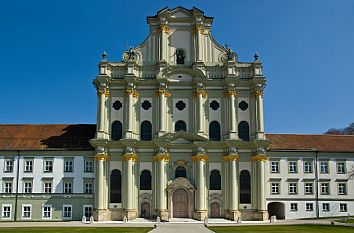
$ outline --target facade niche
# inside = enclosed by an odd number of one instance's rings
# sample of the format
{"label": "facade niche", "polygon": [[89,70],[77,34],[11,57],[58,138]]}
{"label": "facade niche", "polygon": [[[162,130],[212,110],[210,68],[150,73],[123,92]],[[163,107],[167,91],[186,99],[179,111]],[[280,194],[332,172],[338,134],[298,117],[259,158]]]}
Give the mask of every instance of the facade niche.
{"label": "facade niche", "polygon": [[176,58],[177,64],[185,64],[185,53],[183,49],[177,49],[176,52]]}
{"label": "facade niche", "polygon": [[112,124],[111,133],[111,137],[112,141],[117,141],[121,139],[122,139],[122,123],[119,121],[114,121]]}
{"label": "facade niche", "polygon": [[112,170],[110,178],[110,202],[113,203],[121,203],[121,171],[117,169],[113,170]]}
{"label": "facade niche", "polygon": [[147,121],[143,121],[141,124],[140,130],[141,129],[140,133],[141,141],[151,141],[152,139],[152,126],[151,122]]}

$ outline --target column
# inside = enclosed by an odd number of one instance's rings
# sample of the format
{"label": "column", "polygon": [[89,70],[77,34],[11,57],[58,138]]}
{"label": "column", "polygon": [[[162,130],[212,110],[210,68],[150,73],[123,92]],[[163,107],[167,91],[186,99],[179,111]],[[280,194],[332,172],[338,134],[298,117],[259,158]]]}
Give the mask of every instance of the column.
{"label": "column", "polygon": [[166,164],[169,160],[170,159],[170,155],[166,152],[162,152],[162,153],[158,152],[153,158],[155,162],[157,171],[156,172],[156,178],[155,176],[156,184],[156,189],[157,189],[155,193],[157,197],[156,198],[156,212],[157,216],[159,216],[161,220],[166,221],[168,221],[168,214],[166,205],[167,201],[166,192],[166,187],[167,183],[166,176]]}
{"label": "column", "polygon": [[168,61],[168,36],[170,29],[166,24],[160,26],[161,35],[160,44],[160,61],[164,60],[167,61]]}
{"label": "column", "polygon": [[97,124],[97,138],[104,138],[105,130],[105,124],[106,106],[106,96],[110,95],[109,94],[109,90],[107,89],[100,89],[97,91],[98,101],[98,105]]}
{"label": "column", "polygon": [[228,167],[229,173],[228,172],[229,181],[228,179],[229,191],[229,203],[227,217],[233,221],[237,221],[240,216],[239,207],[238,209],[239,203],[238,180],[238,169],[237,162],[239,159],[239,155],[237,154],[230,154],[226,156],[224,156],[224,161],[228,163]]}
{"label": "column", "polygon": [[159,118],[158,120],[159,124],[158,132],[158,136],[161,136],[166,133],[166,123],[167,105],[167,97],[169,97],[172,95],[164,88],[160,88],[156,93],[156,94],[159,98],[159,110],[158,114]]}
{"label": "column", "polygon": [[134,109],[135,100],[139,95],[139,93],[134,89],[128,89],[126,92],[127,110],[125,122],[126,122],[125,138],[133,138],[133,133],[134,129],[133,124],[135,118],[134,117]]}
{"label": "column", "polygon": [[257,90],[255,91],[256,101],[256,107],[257,113],[256,111],[257,117],[257,139],[264,139],[264,121],[263,104],[263,90]]}
{"label": "column", "polygon": [[192,157],[192,161],[196,163],[196,169],[197,173],[196,182],[196,210],[194,214],[194,218],[198,220],[204,220],[208,215],[206,203],[206,198],[207,200],[206,193],[206,161],[208,160],[208,156],[205,154],[198,154]]}
{"label": "column", "polygon": [[110,213],[108,209],[107,194],[108,196],[108,186],[106,178],[106,173],[108,165],[107,161],[111,158],[106,154],[108,153],[98,153],[95,155],[96,165],[96,188],[95,195],[96,193],[95,202],[95,208],[94,217],[96,221],[104,221],[111,220]]}
{"label": "column", "polygon": [[229,139],[238,139],[237,126],[238,128],[237,111],[237,93],[235,89],[230,89],[225,92],[226,97],[227,96],[228,96],[229,108]]}
{"label": "column", "polygon": [[105,98],[105,109],[104,114],[105,112],[104,122],[104,126],[105,138],[109,138],[109,133],[110,119],[110,115],[111,97],[110,91],[107,89],[104,96]]}
{"label": "column", "polygon": [[196,36],[195,40],[196,42],[196,47],[195,45],[196,51],[196,61],[201,61],[203,60],[202,47],[202,35],[204,32],[204,27],[201,25],[196,25],[194,31]]}
{"label": "column", "polygon": [[[196,119],[196,129],[197,133],[203,133],[204,131],[204,112],[203,114],[204,109],[203,107],[204,99],[207,98],[207,94],[204,89],[198,89],[194,92],[194,96],[196,97]],[[201,84],[197,84],[200,86],[201,86]]]}
{"label": "column", "polygon": [[257,175],[258,182],[257,183],[257,188],[258,210],[258,220],[267,220],[268,218],[268,214],[266,205],[265,188],[265,163],[268,159],[266,155],[264,154],[259,154],[252,156],[252,160],[256,163],[258,177]]}
{"label": "column", "polygon": [[124,201],[123,205],[125,213],[125,217],[126,216],[128,220],[134,219],[138,217],[138,212],[136,208],[134,208],[133,199],[137,198],[134,194],[135,192],[133,191],[134,185],[133,181],[134,171],[133,173],[134,166],[137,160],[138,160],[138,155],[133,152],[124,153],[122,157],[124,169],[123,177],[124,181]]}

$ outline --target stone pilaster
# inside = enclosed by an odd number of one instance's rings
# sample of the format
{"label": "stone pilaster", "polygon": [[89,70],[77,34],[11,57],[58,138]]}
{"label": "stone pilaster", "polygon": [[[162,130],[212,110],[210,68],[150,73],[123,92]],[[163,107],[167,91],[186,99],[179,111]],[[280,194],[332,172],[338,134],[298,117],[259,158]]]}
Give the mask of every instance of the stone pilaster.
{"label": "stone pilaster", "polygon": [[[136,89],[132,87],[128,89],[127,89],[125,94],[126,96],[127,108],[127,112],[125,115],[126,128],[125,129],[125,138],[133,138],[134,130],[134,118],[135,120],[134,113],[134,105],[139,95],[139,93],[135,90]],[[132,84],[129,86],[133,86]]]}
{"label": "stone pilaster", "polygon": [[110,158],[108,154],[103,152],[102,152],[95,154],[96,166],[96,176],[95,180],[96,180],[95,202],[95,206],[94,217],[96,221],[107,221],[111,220],[110,212],[108,208],[108,198],[107,200],[108,193],[108,189],[107,176],[106,172],[108,167],[108,162]]}
{"label": "stone pilaster", "polygon": [[265,139],[264,132],[264,121],[263,102],[263,90],[261,89],[254,91],[255,98],[256,97],[255,102],[256,100],[256,114],[257,132],[257,139]]}
{"label": "stone pilaster", "polygon": [[171,96],[172,95],[168,92],[164,83],[162,83],[161,82],[160,87],[156,92],[156,96],[158,97],[159,102],[158,117],[159,115],[158,122],[158,136],[161,136],[166,133],[167,111],[167,98]]}
{"label": "stone pilaster", "polygon": [[159,53],[160,57],[160,61],[168,61],[169,55],[168,50],[168,37],[170,30],[169,26],[166,24],[162,24],[159,29],[160,33],[160,45],[159,49],[160,49]]}
{"label": "stone pilaster", "polygon": [[157,168],[156,175],[155,180],[156,178],[156,189],[157,189],[155,193],[156,197],[156,204],[155,202],[156,207],[155,211],[157,216],[159,216],[162,221],[168,221],[168,214],[166,204],[167,204],[166,189],[166,183],[167,185],[166,176],[166,164],[169,160],[170,159],[170,155],[165,151],[160,151],[160,152],[156,154],[153,158],[155,162],[155,167]]}
{"label": "stone pilaster", "polygon": [[193,215],[193,218],[199,220],[204,220],[208,215],[208,213],[206,203],[207,198],[206,195],[206,163],[209,157],[205,154],[197,154],[193,156],[192,157],[192,161],[196,163],[197,178],[196,181],[196,209]]}
{"label": "stone pilaster", "polygon": [[138,155],[136,153],[132,152],[127,152],[122,156],[123,164],[123,171],[124,171],[123,175],[124,183],[123,181],[124,186],[123,193],[124,199],[123,206],[124,210],[124,214],[127,218],[129,220],[134,219],[138,217],[138,211],[136,207],[134,206],[134,202],[137,198],[136,194],[134,190],[134,171],[133,173],[135,163],[138,159]]}
{"label": "stone pilaster", "polygon": [[225,96],[228,97],[229,109],[229,129],[228,138],[231,139],[238,139],[237,126],[238,128],[237,111],[237,93],[235,89],[233,88],[231,88],[226,91],[225,92]]}
{"label": "stone pilaster", "polygon": [[230,154],[225,156],[224,155],[224,160],[228,165],[228,175],[229,195],[228,210],[226,214],[226,218],[236,221],[241,217],[240,212],[238,206],[239,206],[239,202],[238,181],[238,169],[237,162],[239,159],[239,155],[237,154]]}
{"label": "stone pilaster", "polygon": [[193,94],[194,97],[196,97],[196,132],[199,134],[203,134],[204,132],[204,110],[203,105],[205,101],[204,99],[206,99],[208,95],[204,89],[200,88],[203,85],[200,83],[198,83],[199,88],[195,90]]}

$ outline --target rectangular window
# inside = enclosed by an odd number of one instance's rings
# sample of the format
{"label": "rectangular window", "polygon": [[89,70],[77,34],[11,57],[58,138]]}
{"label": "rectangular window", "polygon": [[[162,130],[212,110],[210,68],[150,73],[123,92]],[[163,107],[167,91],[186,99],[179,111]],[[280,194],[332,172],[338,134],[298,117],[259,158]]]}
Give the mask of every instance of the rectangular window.
{"label": "rectangular window", "polygon": [[347,193],[347,187],[346,183],[338,183],[338,194],[341,195],[346,195]]}
{"label": "rectangular window", "polygon": [[72,182],[70,181],[65,181],[64,184],[64,193],[69,194],[73,192],[72,187]]}
{"label": "rectangular window", "polygon": [[12,205],[2,205],[2,219],[10,219],[11,217],[11,209]]}
{"label": "rectangular window", "polygon": [[297,162],[295,161],[289,161],[289,173],[297,173]]}
{"label": "rectangular window", "polygon": [[330,204],[328,203],[322,203],[322,211],[330,211]]}
{"label": "rectangular window", "polygon": [[72,219],[72,206],[70,205],[63,205],[63,219]]}
{"label": "rectangular window", "polygon": [[271,173],[279,173],[279,161],[272,161],[271,164]]}
{"label": "rectangular window", "polygon": [[340,212],[347,212],[347,204],[345,203],[340,203]]}
{"label": "rectangular window", "polygon": [[48,181],[43,181],[43,192],[46,193],[52,193],[52,181],[46,180]]}
{"label": "rectangular window", "polygon": [[337,173],[340,174],[344,174],[346,173],[346,169],[345,162],[343,161],[338,161],[337,164]]}
{"label": "rectangular window", "polygon": [[307,173],[312,173],[313,171],[312,163],[313,165],[312,161],[305,161],[304,164],[304,172]]}
{"label": "rectangular window", "polygon": [[53,161],[54,160],[50,159],[51,160],[48,159],[44,160],[44,172],[49,172],[47,173],[53,172]]}
{"label": "rectangular window", "polygon": [[24,185],[23,188],[24,186],[23,192],[26,193],[32,193],[32,181],[24,181]]}
{"label": "rectangular window", "polygon": [[297,203],[290,203],[290,211],[297,211],[298,210],[298,206]]}
{"label": "rectangular window", "polygon": [[92,158],[85,158],[84,167],[84,171],[87,172],[93,172],[94,170],[94,163]]}
{"label": "rectangular window", "polygon": [[328,195],[329,193],[329,183],[321,183],[321,194],[324,195]]}
{"label": "rectangular window", "polygon": [[93,192],[94,188],[93,183],[89,182],[85,182],[87,183],[84,183],[84,193],[87,194],[93,194]]}
{"label": "rectangular window", "polygon": [[327,174],[325,173],[329,173],[328,165],[328,161],[320,161],[320,173]]}
{"label": "rectangular window", "polygon": [[4,170],[4,172],[13,172],[13,160],[11,159],[5,159]]}
{"label": "rectangular window", "polygon": [[293,182],[289,183],[289,194],[297,194],[297,183],[296,182]]}
{"label": "rectangular window", "polygon": [[65,160],[64,163],[64,172],[73,172],[73,167],[74,161],[71,159],[67,159],[69,160]]}
{"label": "rectangular window", "polygon": [[93,206],[91,205],[84,205],[83,208],[83,212],[85,217],[88,219],[92,216],[93,208]]}
{"label": "rectangular window", "polygon": [[52,215],[52,209],[51,205],[43,205],[42,214],[42,218],[45,219],[51,219]]}
{"label": "rectangular window", "polygon": [[31,207],[33,206],[29,205],[22,205],[22,219],[30,219],[31,217]]}
{"label": "rectangular window", "polygon": [[31,159],[27,159],[29,160],[25,160],[24,171],[25,172],[32,172],[33,170],[33,160]]}
{"label": "rectangular window", "polygon": [[7,193],[12,193],[12,181],[5,181],[4,184],[4,192]]}
{"label": "rectangular window", "polygon": [[313,211],[313,203],[306,203],[306,211]]}
{"label": "rectangular window", "polygon": [[274,194],[279,194],[280,193],[279,188],[279,183],[271,183],[271,193]]}
{"label": "rectangular window", "polygon": [[307,182],[303,185],[305,185],[305,194],[313,194],[313,183],[311,182]]}

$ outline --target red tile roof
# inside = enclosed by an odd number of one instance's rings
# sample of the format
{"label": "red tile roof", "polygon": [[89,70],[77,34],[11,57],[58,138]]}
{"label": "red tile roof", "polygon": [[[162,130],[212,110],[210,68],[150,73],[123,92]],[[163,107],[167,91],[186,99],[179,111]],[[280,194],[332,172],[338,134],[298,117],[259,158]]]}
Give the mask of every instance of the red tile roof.
{"label": "red tile roof", "polygon": [[95,137],[96,125],[84,124],[48,124],[44,125],[40,124],[31,125],[24,124],[22,125],[10,124],[8,125],[0,125],[0,150],[93,150],[89,142],[89,140]]}
{"label": "red tile roof", "polygon": [[[0,125],[0,150],[93,150],[89,142],[89,140],[95,137],[96,125],[92,124],[25,124],[21,125],[11,124],[6,125]],[[281,151],[288,150],[303,151],[314,150],[330,152],[354,152],[354,135],[309,135],[287,134],[267,134],[266,138],[272,141],[269,147],[269,151]]]}

